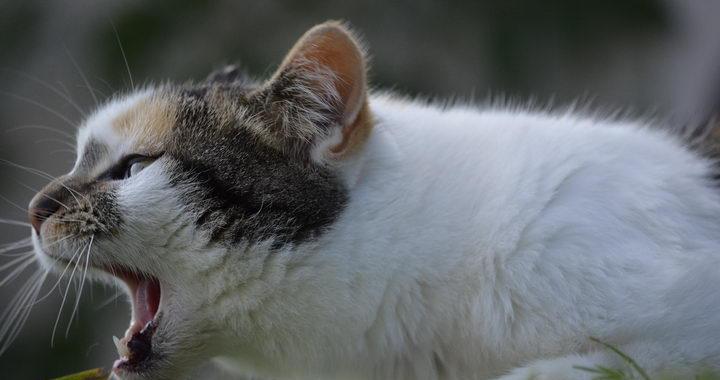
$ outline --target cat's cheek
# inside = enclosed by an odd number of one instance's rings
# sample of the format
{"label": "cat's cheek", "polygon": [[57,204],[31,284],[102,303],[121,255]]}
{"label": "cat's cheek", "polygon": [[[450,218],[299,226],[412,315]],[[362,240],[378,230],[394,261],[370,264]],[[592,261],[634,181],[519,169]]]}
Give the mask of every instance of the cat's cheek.
{"label": "cat's cheek", "polygon": [[118,233],[118,239],[132,246],[139,246],[145,248],[147,255],[159,251],[167,251],[179,249],[186,243],[183,238],[187,234],[182,231],[187,224],[185,214],[173,188],[169,184],[168,176],[160,162],[156,163],[141,172],[136,178],[132,178],[125,182],[118,190],[117,201],[124,227]]}

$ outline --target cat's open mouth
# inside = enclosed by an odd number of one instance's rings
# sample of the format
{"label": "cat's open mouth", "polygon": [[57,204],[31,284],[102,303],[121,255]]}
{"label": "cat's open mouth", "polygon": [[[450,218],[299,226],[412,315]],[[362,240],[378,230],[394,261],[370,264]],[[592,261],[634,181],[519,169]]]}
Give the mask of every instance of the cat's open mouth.
{"label": "cat's open mouth", "polygon": [[[105,265],[93,266],[93,268],[120,280],[126,287],[131,299],[132,311],[130,325],[122,338],[113,337],[119,357],[113,364],[113,373],[125,372],[140,373],[151,369],[155,360],[159,359],[157,350],[153,350],[153,338],[161,322],[163,313],[161,309],[162,299],[162,285],[158,278],[143,271],[116,264]],[[34,241],[35,249],[54,260],[60,268],[67,267],[73,263],[62,257],[54,256],[45,252],[38,241]],[[33,235],[33,239],[38,239],[37,235]]]}
{"label": "cat's open mouth", "polygon": [[123,371],[138,372],[147,368],[153,358],[152,339],[160,321],[160,316],[158,312],[162,293],[160,283],[155,277],[123,268],[113,267],[109,272],[119,278],[127,285],[132,301],[132,321],[123,338],[113,337],[120,357],[113,365],[113,371]]}

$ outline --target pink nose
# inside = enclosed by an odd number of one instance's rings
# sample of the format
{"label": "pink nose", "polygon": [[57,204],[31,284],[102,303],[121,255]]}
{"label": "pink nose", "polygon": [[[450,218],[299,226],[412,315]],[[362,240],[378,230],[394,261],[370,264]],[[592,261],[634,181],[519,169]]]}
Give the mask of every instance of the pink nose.
{"label": "pink nose", "polygon": [[31,204],[28,210],[29,220],[38,235],[40,235],[41,227],[44,221],[57,212],[60,207],[60,203],[41,194]]}

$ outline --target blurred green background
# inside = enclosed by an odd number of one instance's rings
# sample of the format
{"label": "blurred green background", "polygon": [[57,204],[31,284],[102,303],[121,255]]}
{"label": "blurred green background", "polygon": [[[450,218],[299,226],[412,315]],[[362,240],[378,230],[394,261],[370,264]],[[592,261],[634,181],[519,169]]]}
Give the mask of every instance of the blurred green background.
{"label": "blurred green background", "polygon": [[[239,63],[250,73],[260,77],[269,75],[298,36],[313,25],[328,19],[348,20],[367,42],[372,58],[371,82],[374,88],[390,89],[413,96],[442,100],[453,99],[483,103],[501,97],[522,103],[564,106],[576,101],[606,112],[620,109],[635,115],[654,115],[678,123],[697,121],[720,109],[720,2],[673,0],[555,0],[399,1],[395,2],[297,1],[102,1],[80,0],[12,1],[0,0],[0,159],[39,169],[55,176],[68,171],[74,160],[71,137],[84,116],[57,93],[67,95],[87,113],[95,108],[92,92],[102,100],[129,89],[128,75],[113,27],[122,43],[135,84],[202,79],[211,70],[227,63]],[[28,322],[10,349],[0,357],[0,379],[44,379],[98,366],[109,366],[116,356],[110,336],[123,334],[129,319],[129,309],[123,297],[114,300],[115,290],[96,287],[84,292],[78,314],[65,335],[75,295],[71,285],[69,302],[61,316],[53,348],[49,344],[61,297],[57,290],[34,308]],[[0,218],[25,220],[25,206],[47,178],[0,163]],[[28,228],[0,225],[0,244],[28,237]],[[22,278],[0,287],[0,315],[23,283]],[[12,258],[0,256],[0,268]],[[9,272],[2,270],[0,280]]]}

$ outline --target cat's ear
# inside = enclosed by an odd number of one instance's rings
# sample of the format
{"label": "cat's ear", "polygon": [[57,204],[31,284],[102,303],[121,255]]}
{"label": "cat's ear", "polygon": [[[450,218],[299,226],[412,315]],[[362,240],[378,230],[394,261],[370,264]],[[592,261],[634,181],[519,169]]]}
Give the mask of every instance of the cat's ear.
{"label": "cat's ear", "polygon": [[270,122],[258,127],[265,129],[260,134],[273,145],[306,156],[341,157],[358,146],[367,136],[371,122],[367,104],[366,62],[364,51],[357,39],[342,23],[328,22],[314,27],[304,34],[290,51],[277,71],[257,94],[262,103],[264,119]]}

